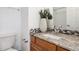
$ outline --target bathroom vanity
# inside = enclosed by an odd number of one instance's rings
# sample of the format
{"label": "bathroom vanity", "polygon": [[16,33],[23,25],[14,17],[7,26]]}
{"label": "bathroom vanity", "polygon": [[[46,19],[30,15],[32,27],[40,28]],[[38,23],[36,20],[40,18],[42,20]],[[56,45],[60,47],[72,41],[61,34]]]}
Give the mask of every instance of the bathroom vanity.
{"label": "bathroom vanity", "polygon": [[[36,33],[37,34],[31,35],[31,46],[30,47],[31,47],[31,51],[79,51],[79,36],[75,36],[75,35],[67,35],[67,34],[62,34],[62,33],[55,33],[56,32]],[[58,37],[62,37],[63,39],[54,39],[54,38],[48,38],[47,36],[46,37],[44,35],[49,34],[54,36],[54,35]],[[43,35],[43,34],[45,34]],[[51,37],[51,36],[50,36]]]}
{"label": "bathroom vanity", "polygon": [[31,51],[68,51],[68,50],[53,43],[51,43],[47,41],[34,36],[31,36]]}

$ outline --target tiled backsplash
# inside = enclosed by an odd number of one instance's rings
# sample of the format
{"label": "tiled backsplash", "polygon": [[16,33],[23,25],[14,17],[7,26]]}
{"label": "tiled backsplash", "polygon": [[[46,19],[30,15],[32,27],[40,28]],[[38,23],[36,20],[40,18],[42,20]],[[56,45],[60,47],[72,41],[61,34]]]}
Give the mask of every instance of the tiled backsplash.
{"label": "tiled backsplash", "polygon": [[[59,33],[61,33],[71,35],[75,35],[79,36],[79,32],[78,31],[66,30],[60,30]],[[30,33],[35,34],[36,33],[40,33],[40,31],[41,33],[40,28],[33,28],[35,29],[31,29],[30,32]],[[49,30],[51,29],[47,29],[47,32],[51,31],[51,32],[55,30],[53,29]]]}
{"label": "tiled backsplash", "polygon": [[35,29],[30,29],[30,33],[31,33],[35,34],[33,33],[39,33],[40,31],[41,33],[40,28],[33,28]]}

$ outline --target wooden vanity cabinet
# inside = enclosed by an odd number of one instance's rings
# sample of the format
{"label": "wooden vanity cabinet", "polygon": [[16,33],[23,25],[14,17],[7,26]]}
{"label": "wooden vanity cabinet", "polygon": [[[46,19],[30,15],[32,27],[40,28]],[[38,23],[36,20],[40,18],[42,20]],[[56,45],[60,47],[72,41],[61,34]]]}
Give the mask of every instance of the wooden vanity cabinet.
{"label": "wooden vanity cabinet", "polygon": [[30,45],[31,51],[68,51],[68,50],[60,47],[52,43],[50,43],[47,41],[39,38],[31,35],[31,47]]}

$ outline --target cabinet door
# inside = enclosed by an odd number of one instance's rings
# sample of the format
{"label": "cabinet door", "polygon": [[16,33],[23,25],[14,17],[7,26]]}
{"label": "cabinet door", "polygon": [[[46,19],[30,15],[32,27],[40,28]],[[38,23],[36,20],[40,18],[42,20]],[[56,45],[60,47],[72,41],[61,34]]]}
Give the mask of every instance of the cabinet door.
{"label": "cabinet door", "polygon": [[37,45],[32,43],[31,47],[31,51],[44,51],[43,48]]}
{"label": "cabinet door", "polygon": [[35,43],[36,41],[35,36],[32,36],[31,34],[31,43]]}
{"label": "cabinet door", "polygon": [[36,39],[36,44],[41,47],[44,49],[42,50],[49,51],[56,51],[56,45],[50,43],[44,40],[37,38]]}
{"label": "cabinet door", "polygon": [[40,46],[36,44],[36,37],[35,36],[31,36],[31,43],[30,50],[33,51],[44,51],[44,49]]}
{"label": "cabinet door", "polygon": [[57,47],[57,51],[69,51],[66,49],[62,48],[58,46]]}
{"label": "cabinet door", "polygon": [[31,35],[31,40],[30,49],[31,51],[35,51],[35,49],[33,47],[35,43],[35,37]]}

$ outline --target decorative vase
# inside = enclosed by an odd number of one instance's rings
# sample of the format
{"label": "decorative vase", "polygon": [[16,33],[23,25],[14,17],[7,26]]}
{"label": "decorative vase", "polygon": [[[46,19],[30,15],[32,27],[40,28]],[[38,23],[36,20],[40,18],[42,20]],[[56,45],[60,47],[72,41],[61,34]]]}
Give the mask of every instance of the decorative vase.
{"label": "decorative vase", "polygon": [[40,31],[42,32],[46,32],[47,30],[47,22],[45,18],[42,18],[40,21]]}
{"label": "decorative vase", "polygon": [[53,21],[54,20],[50,19],[51,20],[47,19],[47,27],[50,29],[54,28],[53,27]]}

